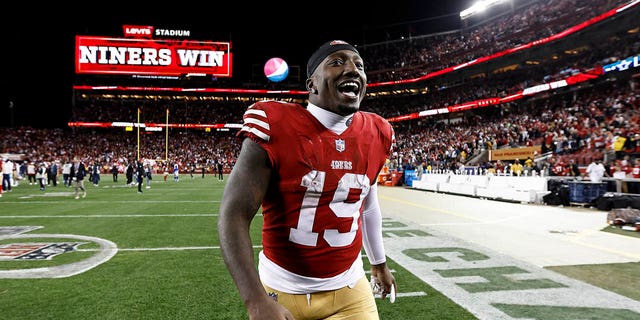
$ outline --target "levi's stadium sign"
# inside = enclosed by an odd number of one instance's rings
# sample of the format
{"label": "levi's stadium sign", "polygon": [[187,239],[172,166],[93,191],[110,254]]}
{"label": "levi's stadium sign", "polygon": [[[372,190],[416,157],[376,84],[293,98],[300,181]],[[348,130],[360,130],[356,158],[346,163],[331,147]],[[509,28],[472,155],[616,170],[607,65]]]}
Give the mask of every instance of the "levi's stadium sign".
{"label": "levi's stadium sign", "polygon": [[77,74],[124,74],[176,76],[189,74],[208,75],[219,77],[232,77],[232,56],[229,42],[214,42],[177,39],[140,39],[85,36],[76,36],[75,59],[75,68]]}

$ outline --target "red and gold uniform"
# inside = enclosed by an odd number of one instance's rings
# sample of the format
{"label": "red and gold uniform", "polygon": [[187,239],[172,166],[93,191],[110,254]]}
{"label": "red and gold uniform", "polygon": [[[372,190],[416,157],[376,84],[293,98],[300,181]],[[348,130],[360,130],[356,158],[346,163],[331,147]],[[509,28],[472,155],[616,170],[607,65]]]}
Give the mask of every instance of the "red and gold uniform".
{"label": "red and gold uniform", "polygon": [[566,168],[566,164],[561,160],[557,160],[555,164],[553,165],[552,169],[553,175],[558,176],[567,176],[568,171]]}
{"label": "red and gold uniform", "polygon": [[636,162],[634,166],[631,169],[631,174],[632,178],[639,179],[640,179],[640,162]]}
{"label": "red and gold uniform", "polygon": [[320,290],[332,290],[344,287],[345,283],[354,284],[364,276],[361,258],[363,239],[361,215],[369,192],[391,151],[394,137],[392,128],[386,120],[374,113],[356,112],[347,122],[347,129],[339,135],[329,130],[301,105],[274,101],[262,101],[252,105],[244,114],[244,125],[238,135],[250,138],[262,146],[267,153],[274,172],[269,190],[279,190],[284,192],[267,194],[262,204],[263,223],[262,238],[263,250],[260,254],[259,270],[264,283],[272,288],[291,293],[302,293],[310,287]]}

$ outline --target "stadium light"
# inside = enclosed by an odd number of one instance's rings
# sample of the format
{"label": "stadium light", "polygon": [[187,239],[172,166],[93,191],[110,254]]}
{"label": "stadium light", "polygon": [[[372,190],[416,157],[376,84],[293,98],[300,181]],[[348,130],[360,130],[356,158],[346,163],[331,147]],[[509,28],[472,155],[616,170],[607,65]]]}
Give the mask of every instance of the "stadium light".
{"label": "stadium light", "polygon": [[499,3],[505,1],[503,0],[480,0],[476,2],[472,5],[472,6],[460,12],[460,18],[463,20],[473,15],[483,11],[488,8]]}

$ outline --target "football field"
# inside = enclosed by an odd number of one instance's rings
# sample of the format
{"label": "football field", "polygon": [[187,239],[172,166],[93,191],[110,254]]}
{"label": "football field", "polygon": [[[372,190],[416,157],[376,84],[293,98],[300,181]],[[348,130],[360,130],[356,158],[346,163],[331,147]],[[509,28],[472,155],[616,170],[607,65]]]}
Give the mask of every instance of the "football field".
{"label": "football field", "polygon": [[[110,175],[103,175],[99,187],[86,182],[87,198],[73,199],[73,188],[50,186],[44,191],[25,182],[0,198],[0,319],[247,319],[242,302],[221,258],[216,228],[218,210],[224,182],[211,175],[191,177],[183,174],[178,182],[155,175],[150,188],[139,194],[136,186],[127,186],[121,176],[119,182],[113,182]],[[450,236],[437,227],[414,223],[409,211],[405,220],[401,207],[386,205],[382,209],[394,212],[385,216],[383,229],[389,258],[388,262],[399,284],[398,298],[393,305],[387,300],[377,300],[382,319],[580,319],[587,314],[595,319],[638,319],[640,311],[636,288],[638,263],[632,263],[626,279],[632,289],[630,294],[612,292],[613,288],[601,288],[560,274]],[[252,235],[256,254],[260,249],[260,215],[252,223]],[[580,303],[572,303],[567,295],[581,292],[603,302],[582,299]],[[612,270],[627,270],[629,263],[611,265]],[[526,296],[542,300],[526,302]],[[394,204],[383,195],[381,201]]]}

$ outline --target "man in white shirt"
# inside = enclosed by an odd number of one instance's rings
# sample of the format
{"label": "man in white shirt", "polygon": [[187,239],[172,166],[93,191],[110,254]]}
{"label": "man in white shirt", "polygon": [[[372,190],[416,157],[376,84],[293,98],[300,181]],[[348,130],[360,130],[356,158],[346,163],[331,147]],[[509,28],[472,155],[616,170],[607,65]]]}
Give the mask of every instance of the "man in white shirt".
{"label": "man in white shirt", "polygon": [[594,160],[594,161],[590,163],[586,170],[587,175],[588,174],[591,181],[592,182],[598,183],[602,182],[603,177],[606,175],[606,170],[604,166],[601,161],[602,160]]}
{"label": "man in white shirt", "polygon": [[3,190],[10,192],[12,191],[12,177],[14,169],[14,164],[10,159],[6,158],[3,159],[2,170],[2,180]]}

